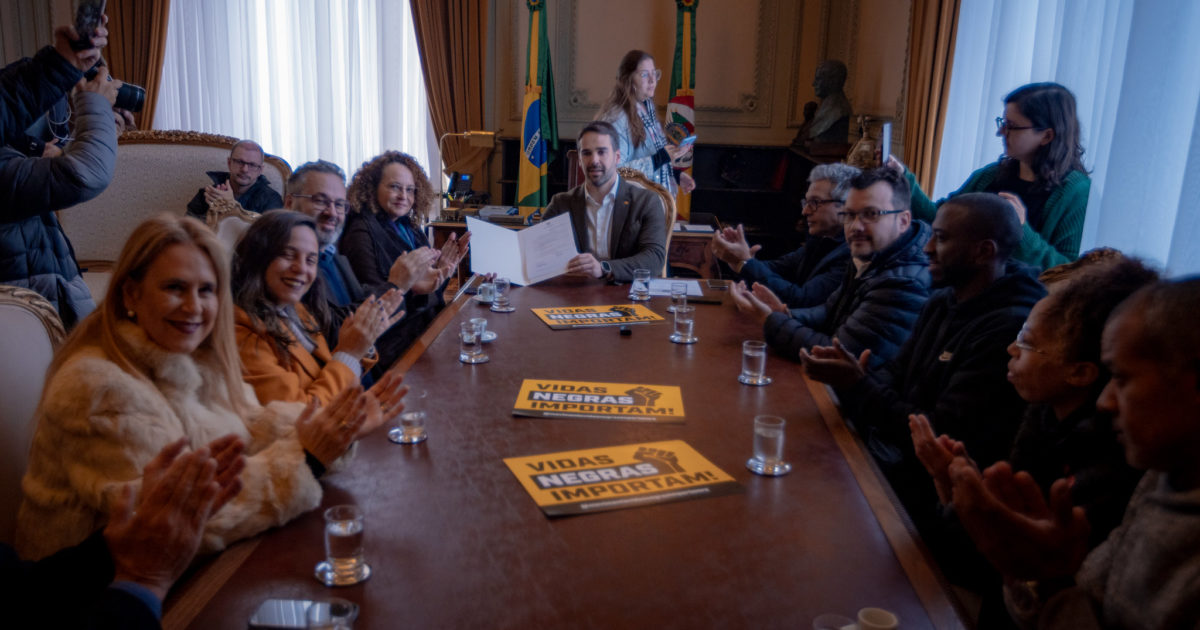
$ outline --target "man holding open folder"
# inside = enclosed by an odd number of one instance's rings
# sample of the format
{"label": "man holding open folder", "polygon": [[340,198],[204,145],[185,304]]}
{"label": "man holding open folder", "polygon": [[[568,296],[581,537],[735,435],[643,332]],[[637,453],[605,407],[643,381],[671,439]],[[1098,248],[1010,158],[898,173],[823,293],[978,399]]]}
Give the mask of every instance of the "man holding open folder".
{"label": "man holding open folder", "polygon": [[635,269],[649,269],[656,273],[664,267],[666,230],[661,200],[652,191],[623,180],[615,172],[620,157],[617,132],[610,123],[595,120],[584,127],[578,138],[579,157],[586,173],[585,183],[569,191],[555,195],[545,211],[546,220],[564,213],[570,214],[578,250],[582,252],[569,261],[566,273],[621,282],[631,281]]}

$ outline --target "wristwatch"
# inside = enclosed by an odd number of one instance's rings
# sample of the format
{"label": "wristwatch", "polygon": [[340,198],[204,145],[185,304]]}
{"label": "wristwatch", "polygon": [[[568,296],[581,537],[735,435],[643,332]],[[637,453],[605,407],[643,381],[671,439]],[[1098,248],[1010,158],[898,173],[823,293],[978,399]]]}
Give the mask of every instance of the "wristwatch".
{"label": "wristwatch", "polygon": [[611,279],[612,275],[612,271],[609,262],[605,261],[601,261],[602,273],[604,278]]}

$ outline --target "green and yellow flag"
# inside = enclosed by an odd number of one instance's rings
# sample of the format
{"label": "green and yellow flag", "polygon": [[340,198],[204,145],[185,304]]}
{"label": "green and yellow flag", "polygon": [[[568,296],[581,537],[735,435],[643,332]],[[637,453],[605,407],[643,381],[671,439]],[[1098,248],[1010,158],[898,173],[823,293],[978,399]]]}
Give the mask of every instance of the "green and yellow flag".
{"label": "green and yellow flag", "polygon": [[517,198],[517,206],[544,207],[549,201],[547,179],[548,165],[558,147],[557,121],[552,70],[547,34],[545,14],[545,0],[526,0],[530,11],[529,28],[529,40],[527,52],[527,78],[525,87],[522,141]]}
{"label": "green and yellow flag", "polygon": [[[695,134],[694,92],[695,84],[694,66],[695,62],[695,19],[698,0],[676,0],[677,14],[676,42],[672,72],[670,96],[667,111],[667,127],[674,125],[682,126],[686,133],[675,133],[685,137]],[[690,195],[680,191],[677,196],[677,212],[685,221],[690,215]],[[688,174],[692,174],[691,157],[682,163]],[[668,136],[672,135],[668,129]]]}

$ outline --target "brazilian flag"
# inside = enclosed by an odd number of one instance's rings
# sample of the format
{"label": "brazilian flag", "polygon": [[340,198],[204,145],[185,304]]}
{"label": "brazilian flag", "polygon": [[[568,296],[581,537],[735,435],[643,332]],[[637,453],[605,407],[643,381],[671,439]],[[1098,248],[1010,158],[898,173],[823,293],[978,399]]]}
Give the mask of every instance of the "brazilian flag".
{"label": "brazilian flag", "polygon": [[517,206],[542,207],[548,204],[549,198],[547,183],[548,166],[558,148],[557,118],[555,104],[553,78],[545,18],[545,0],[526,0],[530,11],[529,26],[529,42],[527,52],[527,73],[523,108],[522,141],[518,182]]}

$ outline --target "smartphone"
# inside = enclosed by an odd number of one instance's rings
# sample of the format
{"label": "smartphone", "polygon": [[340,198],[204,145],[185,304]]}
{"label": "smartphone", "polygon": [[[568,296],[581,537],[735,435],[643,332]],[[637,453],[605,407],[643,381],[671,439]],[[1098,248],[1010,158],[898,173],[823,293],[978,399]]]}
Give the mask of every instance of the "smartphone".
{"label": "smartphone", "polygon": [[106,7],[106,0],[76,0],[75,22],[74,27],[80,38],[71,42],[70,45],[73,50],[86,50],[93,47],[92,42],[92,37],[100,26]]}
{"label": "smartphone", "polygon": [[882,124],[880,144],[880,162],[879,166],[886,166],[892,144],[892,122],[886,122]]}
{"label": "smartphone", "polygon": [[267,629],[302,629],[307,627],[306,617],[307,609],[313,604],[313,600],[279,599],[268,599],[262,603],[255,613],[249,619],[250,628]]}
{"label": "smartphone", "polygon": [[682,148],[689,146],[695,143],[697,139],[697,135],[691,135],[682,139],[678,144],[679,147]]}
{"label": "smartphone", "polygon": [[709,289],[721,291],[727,290],[729,282],[728,280],[720,279],[707,279],[706,283]]}

